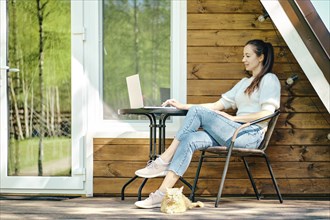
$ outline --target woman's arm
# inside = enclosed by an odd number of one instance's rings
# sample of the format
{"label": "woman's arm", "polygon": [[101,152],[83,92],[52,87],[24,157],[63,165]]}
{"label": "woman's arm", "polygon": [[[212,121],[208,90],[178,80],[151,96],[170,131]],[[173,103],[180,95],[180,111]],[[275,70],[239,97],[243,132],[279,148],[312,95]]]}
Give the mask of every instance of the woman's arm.
{"label": "woman's arm", "polygon": [[191,106],[195,106],[197,105],[202,106],[209,109],[214,110],[220,111],[224,109],[224,107],[221,101],[219,100],[216,102],[212,103],[194,104],[183,104],[179,102],[174,99],[168,99],[170,100],[166,100],[162,105],[162,106],[166,106],[168,105],[176,107],[178,109],[188,110]]}
{"label": "woman's arm", "polygon": [[263,110],[258,112],[245,115],[235,116],[230,115],[225,112],[220,111],[216,111],[219,112],[217,113],[233,121],[240,122],[248,122],[264,117],[269,115],[273,113],[273,112],[267,110]]}

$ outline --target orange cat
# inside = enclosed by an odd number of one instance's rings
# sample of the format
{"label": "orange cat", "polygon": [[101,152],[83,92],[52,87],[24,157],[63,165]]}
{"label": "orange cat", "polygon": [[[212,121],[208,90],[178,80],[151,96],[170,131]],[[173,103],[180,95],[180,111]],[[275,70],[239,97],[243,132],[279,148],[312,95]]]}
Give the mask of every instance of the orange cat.
{"label": "orange cat", "polygon": [[170,214],[184,212],[188,209],[192,209],[194,207],[204,207],[203,203],[199,201],[194,203],[189,200],[182,192],[183,190],[183,186],[180,188],[168,188],[163,200],[161,204],[161,211],[165,213]]}

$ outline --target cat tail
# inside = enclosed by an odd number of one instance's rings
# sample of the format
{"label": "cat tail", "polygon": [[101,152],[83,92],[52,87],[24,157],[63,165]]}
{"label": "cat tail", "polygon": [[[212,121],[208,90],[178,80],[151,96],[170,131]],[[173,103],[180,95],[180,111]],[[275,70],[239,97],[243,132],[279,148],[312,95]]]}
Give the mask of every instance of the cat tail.
{"label": "cat tail", "polygon": [[198,207],[203,208],[204,207],[204,203],[199,201],[195,202],[193,202],[192,205],[194,207]]}

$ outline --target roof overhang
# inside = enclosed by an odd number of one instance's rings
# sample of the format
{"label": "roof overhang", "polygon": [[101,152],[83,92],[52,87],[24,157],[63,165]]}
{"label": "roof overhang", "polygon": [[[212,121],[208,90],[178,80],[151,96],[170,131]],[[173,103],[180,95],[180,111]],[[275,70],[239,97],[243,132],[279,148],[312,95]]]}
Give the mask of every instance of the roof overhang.
{"label": "roof overhang", "polygon": [[330,88],[329,84],[330,78],[329,44],[329,33],[327,30],[324,36],[318,36],[316,32],[320,30],[320,25],[318,29],[313,29],[311,24],[308,21],[308,17],[304,16],[298,3],[294,1],[280,0],[260,0],[267,12],[288,46],[311,83],[316,92],[327,109],[330,113]]}

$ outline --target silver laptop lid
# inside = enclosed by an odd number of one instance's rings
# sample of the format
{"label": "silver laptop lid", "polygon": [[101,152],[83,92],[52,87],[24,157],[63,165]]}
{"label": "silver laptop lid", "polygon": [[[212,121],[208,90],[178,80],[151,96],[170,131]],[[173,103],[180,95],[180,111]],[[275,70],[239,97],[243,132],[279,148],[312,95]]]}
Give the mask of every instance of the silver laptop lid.
{"label": "silver laptop lid", "polygon": [[130,108],[141,108],[144,106],[143,101],[143,97],[140,83],[139,74],[137,74],[127,77],[126,78],[127,85],[129,98],[130,104]]}

